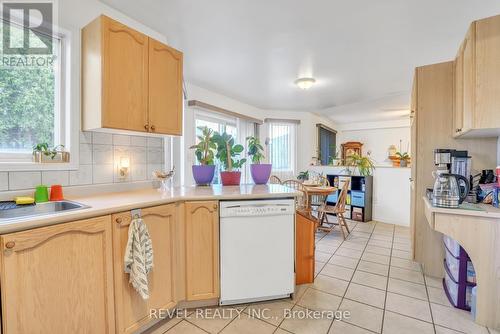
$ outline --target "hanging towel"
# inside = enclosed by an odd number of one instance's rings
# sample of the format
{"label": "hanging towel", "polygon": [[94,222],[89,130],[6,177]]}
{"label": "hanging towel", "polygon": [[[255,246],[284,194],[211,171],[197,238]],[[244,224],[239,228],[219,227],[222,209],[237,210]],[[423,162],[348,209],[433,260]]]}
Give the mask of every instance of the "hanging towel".
{"label": "hanging towel", "polygon": [[124,257],[125,273],[129,273],[129,281],[143,299],[149,299],[148,279],[147,275],[153,269],[153,253],[152,242],[146,225],[141,218],[134,218],[129,227],[127,244]]}

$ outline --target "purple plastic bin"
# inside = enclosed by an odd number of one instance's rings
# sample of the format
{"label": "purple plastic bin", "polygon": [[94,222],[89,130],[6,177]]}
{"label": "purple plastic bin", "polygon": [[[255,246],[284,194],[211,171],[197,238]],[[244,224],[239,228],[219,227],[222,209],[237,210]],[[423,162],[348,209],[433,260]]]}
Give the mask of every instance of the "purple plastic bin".
{"label": "purple plastic bin", "polygon": [[454,256],[452,252],[448,249],[448,245],[444,241],[445,250],[448,259],[453,261],[458,262],[458,281],[455,276],[448,266],[446,258],[443,262],[446,276],[443,280],[443,287],[447,297],[451,304],[457,308],[470,311],[471,289],[477,284],[468,282],[468,275],[470,280],[471,273],[468,274],[468,264],[470,259],[466,251],[460,246],[459,256]]}

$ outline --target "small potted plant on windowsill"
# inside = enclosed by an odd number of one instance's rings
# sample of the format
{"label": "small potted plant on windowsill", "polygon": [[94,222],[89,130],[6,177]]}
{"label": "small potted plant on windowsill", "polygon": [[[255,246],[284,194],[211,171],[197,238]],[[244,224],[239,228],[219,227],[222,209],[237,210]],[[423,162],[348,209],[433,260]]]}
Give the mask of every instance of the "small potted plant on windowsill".
{"label": "small potted plant on windowsill", "polygon": [[33,154],[33,161],[39,163],[65,163],[69,162],[69,152],[64,150],[64,145],[58,145],[54,147],[50,147],[48,143],[39,143],[33,147],[32,156]]}
{"label": "small potted plant on windowsill", "polygon": [[410,157],[408,153],[406,152],[396,152],[396,155],[399,159],[399,166],[402,167],[407,167],[408,163],[408,162],[410,159]]}
{"label": "small potted plant on windowsill", "polygon": [[233,169],[240,169],[246,161],[246,158],[238,159],[239,156],[244,149],[243,145],[235,144],[234,138],[225,132],[220,135],[217,131],[214,135],[213,139],[216,144],[217,150],[216,157],[222,164],[224,171],[221,171],[221,181],[224,186],[235,185],[239,185],[241,178],[241,172]]}
{"label": "small potted plant on windowsill", "polygon": [[341,163],[341,159],[338,158],[339,154],[339,153],[335,145],[332,145],[331,148],[333,152],[333,155],[329,157],[328,161],[328,165],[333,166],[339,166]]}
{"label": "small potted plant on windowsill", "polygon": [[260,142],[259,138],[252,136],[246,137],[248,144],[248,156],[251,157],[252,163],[250,166],[250,170],[252,178],[255,184],[266,184],[270,177],[272,169],[272,164],[262,164],[261,162],[265,157],[263,153],[264,149]]}
{"label": "small potted plant on windowsill", "polygon": [[214,151],[216,148],[215,142],[213,140],[213,130],[206,127],[201,127],[197,128],[203,133],[198,137],[199,143],[190,147],[190,149],[195,149],[195,155],[200,165],[193,165],[192,168],[193,177],[197,185],[208,185],[212,182],[214,175],[215,170],[214,159]]}

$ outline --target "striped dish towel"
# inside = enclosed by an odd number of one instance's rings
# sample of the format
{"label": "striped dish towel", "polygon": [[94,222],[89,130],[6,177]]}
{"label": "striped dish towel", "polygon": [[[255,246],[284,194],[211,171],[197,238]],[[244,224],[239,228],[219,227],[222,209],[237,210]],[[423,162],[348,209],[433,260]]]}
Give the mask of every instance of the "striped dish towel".
{"label": "striped dish towel", "polygon": [[142,218],[134,218],[129,227],[127,244],[124,257],[125,273],[129,273],[129,281],[143,299],[149,299],[148,277],[147,276],[153,267],[153,253],[152,242],[146,225]]}

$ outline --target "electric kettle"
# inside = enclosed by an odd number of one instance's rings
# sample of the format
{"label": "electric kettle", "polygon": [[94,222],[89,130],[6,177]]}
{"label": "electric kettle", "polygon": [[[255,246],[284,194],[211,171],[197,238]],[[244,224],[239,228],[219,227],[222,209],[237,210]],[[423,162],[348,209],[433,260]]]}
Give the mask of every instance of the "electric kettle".
{"label": "electric kettle", "polygon": [[[436,178],[433,190],[433,199],[432,204],[437,207],[452,208],[458,208],[460,204],[464,201],[468,194],[470,189],[469,181],[464,176],[455,174],[443,173],[436,173]],[[462,187],[458,184],[461,179],[464,183],[464,187]]]}

